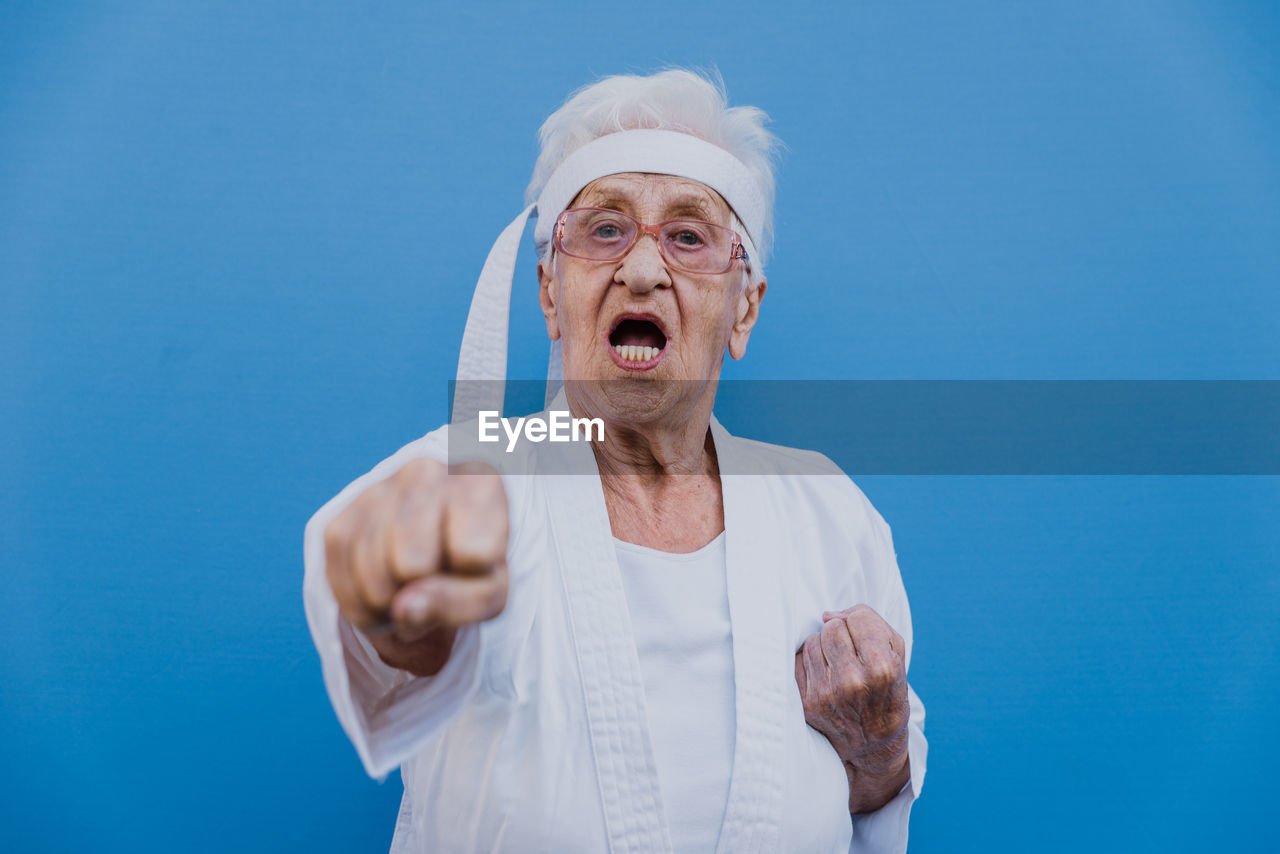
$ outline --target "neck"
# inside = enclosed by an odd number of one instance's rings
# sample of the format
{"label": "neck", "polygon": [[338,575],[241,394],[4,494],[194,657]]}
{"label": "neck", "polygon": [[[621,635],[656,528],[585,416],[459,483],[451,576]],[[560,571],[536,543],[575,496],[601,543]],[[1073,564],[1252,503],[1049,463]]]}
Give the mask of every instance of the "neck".
{"label": "neck", "polygon": [[605,425],[609,442],[592,445],[602,477],[631,476],[644,483],[681,475],[712,475],[716,473],[714,449],[709,432],[709,418],[695,418],[686,423],[669,428],[655,425]]}
{"label": "neck", "polygon": [[[595,454],[613,534],[620,539],[668,551],[683,552],[695,550],[713,539],[723,528],[723,510],[718,461],[709,428],[714,395],[714,384],[695,399],[664,408],[664,417],[650,421],[604,419],[606,442],[591,444]],[[577,417],[577,409],[571,401],[570,408]]]}

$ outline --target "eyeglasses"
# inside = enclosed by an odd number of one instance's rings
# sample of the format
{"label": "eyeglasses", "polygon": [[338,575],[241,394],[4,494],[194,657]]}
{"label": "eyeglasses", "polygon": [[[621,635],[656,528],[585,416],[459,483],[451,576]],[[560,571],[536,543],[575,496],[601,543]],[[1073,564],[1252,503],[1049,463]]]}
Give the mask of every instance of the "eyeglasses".
{"label": "eyeglasses", "polygon": [[628,254],[643,234],[653,236],[664,260],[674,269],[694,274],[717,274],[727,272],[736,260],[749,260],[738,234],[730,229],[704,221],[692,219],[675,219],[652,225],[644,224],[620,211],[597,208],[575,208],[564,211],[557,221],[554,234],[554,246],[566,255],[587,260],[606,262],[620,260]]}

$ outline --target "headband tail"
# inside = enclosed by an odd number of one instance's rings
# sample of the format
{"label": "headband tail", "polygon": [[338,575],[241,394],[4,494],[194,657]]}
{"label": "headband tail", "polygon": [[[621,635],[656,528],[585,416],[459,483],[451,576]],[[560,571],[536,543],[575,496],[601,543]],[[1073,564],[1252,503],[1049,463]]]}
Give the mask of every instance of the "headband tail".
{"label": "headband tail", "polygon": [[502,410],[505,391],[510,298],[519,245],[528,220],[537,205],[529,205],[505,228],[493,245],[484,264],[471,301],[460,351],[453,404],[453,420],[471,420],[479,410]]}

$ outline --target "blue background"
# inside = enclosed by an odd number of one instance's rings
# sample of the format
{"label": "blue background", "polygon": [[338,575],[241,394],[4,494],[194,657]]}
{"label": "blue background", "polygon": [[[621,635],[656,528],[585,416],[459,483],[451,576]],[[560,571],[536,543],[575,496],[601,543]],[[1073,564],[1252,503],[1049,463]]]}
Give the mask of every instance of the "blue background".
{"label": "blue background", "polygon": [[[776,246],[762,322],[733,378],[984,379],[1280,379],[1280,9],[1274,3],[642,4],[202,3],[5,2],[0,7],[0,586],[0,846],[12,851],[386,851],[401,787],[367,780],[328,707],[300,598],[302,525],[318,505],[381,457],[442,421],[470,289],[492,239],[520,208],[540,122],[573,89],[598,75],[678,64],[719,67],[735,102],[762,105],[789,147],[780,172]],[[930,774],[912,820],[912,851],[1277,851],[1274,768],[1280,763],[1280,482],[1270,477],[871,477],[860,482],[892,525],[917,628],[912,680],[929,708]],[[529,256],[514,301],[513,377],[540,377],[546,358]]]}

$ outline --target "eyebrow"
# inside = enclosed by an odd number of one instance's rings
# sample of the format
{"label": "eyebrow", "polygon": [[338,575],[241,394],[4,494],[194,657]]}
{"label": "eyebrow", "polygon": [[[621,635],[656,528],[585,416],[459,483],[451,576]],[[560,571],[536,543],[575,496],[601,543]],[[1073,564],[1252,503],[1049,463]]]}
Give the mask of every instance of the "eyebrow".
{"label": "eyebrow", "polygon": [[[712,221],[717,212],[708,200],[700,196],[691,194],[682,194],[671,200],[664,208],[664,218],[694,217],[700,219]],[[629,213],[634,209],[634,203],[631,198],[606,189],[591,193],[576,202],[580,206],[604,208]]]}
{"label": "eyebrow", "polygon": [[678,216],[688,216],[692,215],[705,220],[711,220],[716,212],[709,202],[700,197],[687,196],[679,198],[673,201],[667,208],[668,213]]}

